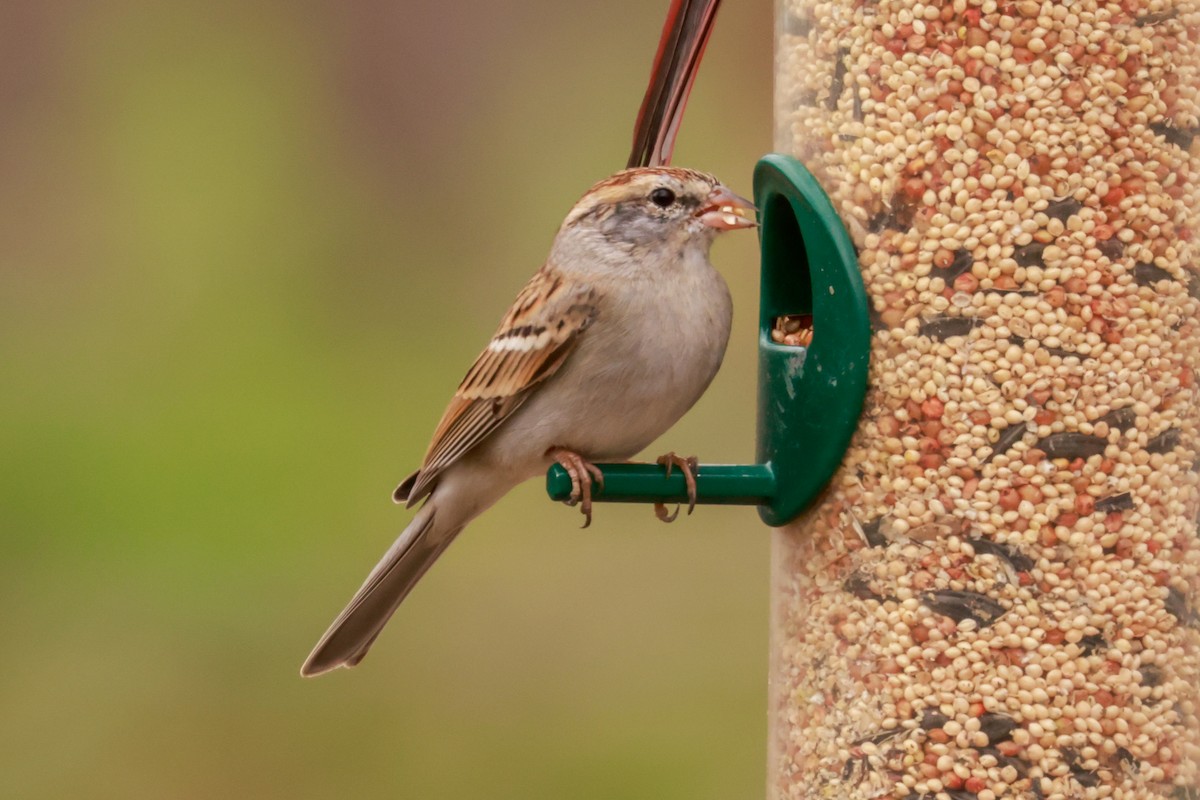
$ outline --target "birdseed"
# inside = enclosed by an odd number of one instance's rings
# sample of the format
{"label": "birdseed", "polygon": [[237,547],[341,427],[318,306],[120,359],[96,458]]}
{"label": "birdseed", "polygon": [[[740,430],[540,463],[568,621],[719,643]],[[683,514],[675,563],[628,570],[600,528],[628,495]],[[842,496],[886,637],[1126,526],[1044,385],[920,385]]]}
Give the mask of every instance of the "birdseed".
{"label": "birdseed", "polygon": [[777,145],[803,161],[828,191],[855,241],[872,311],[872,362],[866,410],[844,463],[818,508],[774,537],[770,796],[776,798],[839,798],[1192,800],[1200,797],[1200,578],[1197,361],[1200,357],[1200,272],[1195,245],[1200,119],[1200,3],[1196,0],[949,0],[781,0],[777,54]]}
{"label": "birdseed", "polygon": [[792,314],[794,315],[782,315],[775,318],[770,334],[772,341],[778,344],[795,347],[806,347],[810,345],[813,337],[812,320],[811,315]]}

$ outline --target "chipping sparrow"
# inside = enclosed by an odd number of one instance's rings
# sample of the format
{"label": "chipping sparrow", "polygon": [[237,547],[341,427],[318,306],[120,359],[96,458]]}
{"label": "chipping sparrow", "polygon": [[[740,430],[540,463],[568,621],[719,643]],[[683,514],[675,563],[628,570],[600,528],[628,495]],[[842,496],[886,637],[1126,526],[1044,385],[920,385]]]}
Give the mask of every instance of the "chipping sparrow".
{"label": "chipping sparrow", "polygon": [[393,499],[410,505],[429,497],[314,649],[300,671],[307,677],[359,662],[407,593],[468,522],[521,482],[542,473],[556,461],[566,467],[585,514],[590,517],[590,486],[598,474],[590,461],[629,459],[663,433],[696,402],[718,371],[729,337],[732,309],[727,285],[708,261],[709,250],[717,232],[754,226],[753,206],[705,173],[658,165],[624,170],[594,185],[570,211],[557,234],[546,263],[521,291],[496,333],[463,380],[437,428],[421,468],[398,486]]}

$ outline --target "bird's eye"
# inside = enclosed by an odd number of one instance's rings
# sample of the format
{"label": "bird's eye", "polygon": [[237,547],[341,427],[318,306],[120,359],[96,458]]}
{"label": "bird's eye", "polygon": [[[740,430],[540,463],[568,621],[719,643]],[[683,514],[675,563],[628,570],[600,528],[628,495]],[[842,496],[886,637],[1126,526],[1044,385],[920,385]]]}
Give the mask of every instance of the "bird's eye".
{"label": "bird's eye", "polygon": [[672,205],[676,200],[676,196],[674,192],[668,188],[660,187],[653,190],[649,196],[650,200],[656,205],[664,209]]}

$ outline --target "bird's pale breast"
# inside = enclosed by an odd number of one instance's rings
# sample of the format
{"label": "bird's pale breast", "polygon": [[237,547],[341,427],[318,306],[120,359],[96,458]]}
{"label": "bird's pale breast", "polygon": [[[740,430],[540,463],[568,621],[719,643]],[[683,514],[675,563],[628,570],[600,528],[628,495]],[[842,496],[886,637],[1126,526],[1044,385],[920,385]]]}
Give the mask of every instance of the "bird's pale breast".
{"label": "bird's pale breast", "polygon": [[531,448],[567,447],[592,460],[618,460],[632,457],[665,432],[698,400],[718,370],[728,341],[732,312],[727,287],[718,273],[706,264],[694,266],[668,283],[660,281],[654,286],[627,283],[606,292],[596,320],[560,371],[526,402],[497,434],[530,454]]}

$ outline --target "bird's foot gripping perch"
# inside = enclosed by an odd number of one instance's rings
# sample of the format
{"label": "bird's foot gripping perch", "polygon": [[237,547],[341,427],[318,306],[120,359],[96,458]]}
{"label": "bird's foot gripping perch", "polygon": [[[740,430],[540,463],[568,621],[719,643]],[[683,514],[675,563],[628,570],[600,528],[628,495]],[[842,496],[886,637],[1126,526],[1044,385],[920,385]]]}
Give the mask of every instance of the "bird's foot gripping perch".
{"label": "bird's foot gripping perch", "polygon": [[[678,456],[672,451],[656,459],[656,463],[665,468],[666,477],[670,477],[674,467],[678,467],[684,476],[689,504],[687,514],[692,515],[697,501],[697,489],[695,475],[698,469],[698,461],[695,456],[685,457]],[[665,504],[657,501],[654,505],[655,513],[659,520],[668,523],[673,522],[677,517],[680,510],[679,504],[672,513],[668,514]]]}
{"label": "bird's foot gripping perch", "polygon": [[553,448],[549,454],[556,462],[564,468],[570,477],[572,490],[569,498],[565,501],[568,506],[578,504],[585,519],[582,529],[590,526],[592,515],[592,491],[593,483],[602,491],[604,487],[604,477],[600,469],[575,452],[561,448]]}

